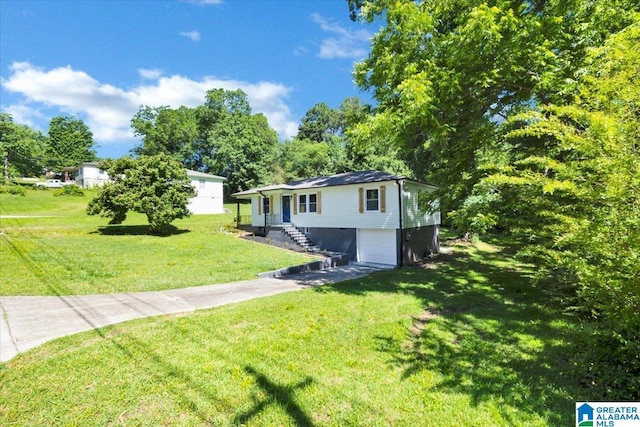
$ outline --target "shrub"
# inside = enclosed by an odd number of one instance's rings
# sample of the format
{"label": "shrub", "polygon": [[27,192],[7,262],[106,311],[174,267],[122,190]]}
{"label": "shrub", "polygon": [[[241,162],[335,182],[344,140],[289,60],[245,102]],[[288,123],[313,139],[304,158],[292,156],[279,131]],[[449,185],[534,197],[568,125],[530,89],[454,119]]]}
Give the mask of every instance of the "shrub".
{"label": "shrub", "polygon": [[15,195],[26,196],[26,192],[22,186],[9,184],[10,185],[4,185],[0,186],[0,193],[5,193]]}
{"label": "shrub", "polygon": [[54,193],[54,196],[58,197],[59,196],[85,197],[85,195],[83,191],[76,185],[66,185]]}

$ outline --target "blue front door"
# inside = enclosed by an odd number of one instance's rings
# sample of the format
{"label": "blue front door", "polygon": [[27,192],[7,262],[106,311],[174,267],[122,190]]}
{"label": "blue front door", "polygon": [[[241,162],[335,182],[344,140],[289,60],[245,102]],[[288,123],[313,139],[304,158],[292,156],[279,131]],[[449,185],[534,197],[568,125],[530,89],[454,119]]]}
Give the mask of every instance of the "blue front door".
{"label": "blue front door", "polygon": [[282,204],[283,222],[285,223],[289,223],[291,218],[290,217],[290,203],[291,197],[289,196],[283,196],[282,199]]}

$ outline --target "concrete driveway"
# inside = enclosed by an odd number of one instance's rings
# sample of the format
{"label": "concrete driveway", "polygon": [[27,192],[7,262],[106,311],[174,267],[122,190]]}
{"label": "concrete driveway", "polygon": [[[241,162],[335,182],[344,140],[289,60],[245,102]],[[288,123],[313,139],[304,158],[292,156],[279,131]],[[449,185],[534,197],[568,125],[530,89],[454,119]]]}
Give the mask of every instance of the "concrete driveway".
{"label": "concrete driveway", "polygon": [[263,278],[232,283],[153,292],[127,293],[79,296],[0,296],[0,362],[8,361],[18,354],[56,338],[134,319],[169,314],[189,312],[286,292],[362,277],[372,273],[376,267],[348,265],[329,269],[275,278]]}

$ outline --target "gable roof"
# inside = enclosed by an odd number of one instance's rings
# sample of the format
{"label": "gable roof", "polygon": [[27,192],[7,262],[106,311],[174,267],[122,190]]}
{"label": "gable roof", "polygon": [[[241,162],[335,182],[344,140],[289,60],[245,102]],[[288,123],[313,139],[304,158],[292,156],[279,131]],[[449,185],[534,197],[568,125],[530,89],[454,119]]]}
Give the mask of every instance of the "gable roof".
{"label": "gable roof", "polygon": [[285,184],[280,184],[261,187],[231,194],[235,197],[250,195],[265,191],[284,190],[295,190],[317,188],[355,184],[362,184],[405,179],[404,177],[380,171],[369,170],[369,171],[348,172],[329,176],[321,176],[295,181]]}
{"label": "gable roof", "polygon": [[189,177],[202,178],[213,178],[221,180],[226,180],[226,178],[221,176],[214,175],[201,172],[187,169],[187,174]]}

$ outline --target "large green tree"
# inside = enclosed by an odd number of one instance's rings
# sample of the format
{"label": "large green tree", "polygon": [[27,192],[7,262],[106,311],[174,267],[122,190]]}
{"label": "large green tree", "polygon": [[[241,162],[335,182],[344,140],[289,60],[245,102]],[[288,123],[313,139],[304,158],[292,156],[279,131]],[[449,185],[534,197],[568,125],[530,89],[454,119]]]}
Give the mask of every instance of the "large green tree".
{"label": "large green tree", "polygon": [[125,220],[128,211],[138,212],[146,215],[152,232],[160,232],[174,220],[189,216],[187,205],[190,198],[195,196],[195,191],[181,163],[166,154],[159,154],[151,156],[141,156],[136,159],[125,157],[115,160],[107,160],[100,163],[100,168],[104,170],[109,174],[110,182],[101,187],[98,194],[88,205],[87,210],[88,215],[98,215],[111,218],[110,224],[120,224]]}
{"label": "large green tree", "polygon": [[40,132],[32,130],[29,126],[14,123],[12,116],[6,113],[0,113],[0,153],[2,165],[2,178],[5,179],[18,176],[40,176],[45,168],[46,160],[46,156],[47,138]]}
{"label": "large green tree", "polygon": [[88,162],[97,160],[97,156],[92,133],[88,127],[81,119],[74,117],[66,117],[58,116],[50,120],[48,133],[49,141],[47,153],[48,158],[47,165],[52,171],[60,172],[65,167],[75,166],[83,162]]}
{"label": "large green tree", "polygon": [[555,282],[570,285],[576,296],[575,305],[582,313],[599,321],[591,327],[596,339],[588,342],[596,355],[582,361],[590,384],[599,388],[608,399],[640,398],[640,89],[640,18],[637,23],[611,36],[602,47],[590,51],[579,79],[575,100],[565,105],[546,104],[510,119],[506,126],[509,152],[508,162],[496,162],[475,187],[473,196],[478,206],[464,205],[466,217],[486,227],[497,225],[507,228],[527,246],[521,253],[536,261]]}
{"label": "large green tree", "polygon": [[226,191],[231,192],[245,190],[251,187],[267,183],[270,179],[278,144],[277,134],[270,128],[264,114],[253,114],[246,94],[240,89],[233,91],[221,89],[212,89],[207,92],[204,104],[194,108],[181,107],[177,109],[142,106],[132,120],[132,126],[136,135],[142,137],[143,144],[133,150],[137,155],[167,154],[180,161],[185,167],[226,177]]}
{"label": "large green tree", "polygon": [[576,75],[590,47],[601,45],[606,37],[629,24],[639,7],[636,1],[585,0],[551,1],[505,0],[349,0],[353,16],[367,22],[382,21],[382,29],[373,37],[369,56],[355,67],[356,82],[364,89],[371,91],[378,103],[373,117],[356,129],[360,140],[374,139],[378,135],[387,135],[391,144],[401,147],[409,154],[417,177],[439,185],[441,190],[433,195],[440,198],[444,211],[456,211],[463,205],[480,177],[483,163],[495,155],[501,121],[533,105],[551,102],[560,103],[570,100],[575,87]]}
{"label": "large green tree", "polygon": [[207,92],[205,104],[197,108],[197,116],[202,132],[202,136],[196,151],[204,170],[226,177],[226,190],[231,193],[248,189],[269,182],[271,175],[271,169],[276,157],[278,142],[277,134],[269,125],[265,116],[261,114],[253,114],[246,95],[242,90],[228,91],[221,89],[215,89]]}
{"label": "large green tree", "polygon": [[170,154],[175,158],[184,162],[185,166],[191,168],[196,160],[192,158],[194,142],[199,138],[200,133],[194,109],[182,106],[174,110],[167,106],[152,107],[142,105],[131,121],[133,134],[142,138],[143,144],[134,148],[133,153],[137,155],[153,155],[161,153]]}

